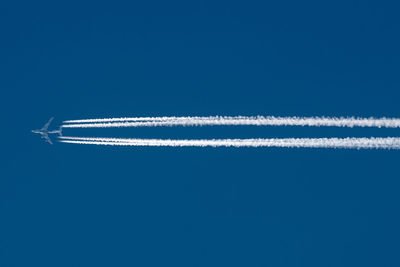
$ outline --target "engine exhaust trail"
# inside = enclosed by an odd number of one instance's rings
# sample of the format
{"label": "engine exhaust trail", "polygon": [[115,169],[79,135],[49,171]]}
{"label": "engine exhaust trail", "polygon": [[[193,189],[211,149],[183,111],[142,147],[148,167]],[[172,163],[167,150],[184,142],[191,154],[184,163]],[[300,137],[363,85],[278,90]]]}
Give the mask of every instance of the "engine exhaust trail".
{"label": "engine exhaust trail", "polygon": [[207,118],[215,118],[219,116],[199,117],[192,117],[188,116],[184,117],[166,116],[163,116],[161,117],[131,117],[111,118],[91,119],[71,120],[67,120],[62,122],[65,123],[90,123],[111,122],[120,122],[139,121],[166,121],[180,119],[186,119]]}
{"label": "engine exhaust trail", "polygon": [[82,137],[70,137],[62,136],[60,142],[65,143],[98,145],[111,146],[129,146],[184,147],[264,147],[309,148],[335,148],[358,149],[400,149],[400,138],[396,137],[376,138],[289,138],[254,139],[176,139],[142,139],[120,138],[104,138]]}
{"label": "engine exhaust trail", "polygon": [[302,126],[325,127],[369,127],[400,128],[400,118],[381,118],[329,117],[265,117],[261,116],[255,117],[246,117],[242,116],[228,117],[210,116],[212,117],[148,117],[99,119],[79,120],[73,120],[65,121],[66,124],[62,125],[63,128],[107,128],[130,127],[162,127],[185,126],[272,126]]}

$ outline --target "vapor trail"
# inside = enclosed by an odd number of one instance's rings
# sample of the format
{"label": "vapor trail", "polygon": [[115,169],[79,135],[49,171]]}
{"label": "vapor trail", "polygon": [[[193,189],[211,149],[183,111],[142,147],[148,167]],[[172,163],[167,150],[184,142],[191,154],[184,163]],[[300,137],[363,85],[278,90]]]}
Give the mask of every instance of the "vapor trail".
{"label": "vapor trail", "polygon": [[290,138],[254,139],[183,139],[179,140],[167,139],[142,139],[120,138],[103,138],[81,137],[59,137],[61,138],[60,142],[66,143],[85,144],[99,145],[118,146],[157,146],[180,147],[276,147],[299,148],[337,148],[360,149],[400,149],[400,138],[395,137],[379,138]]}
{"label": "vapor trail", "polygon": [[165,116],[161,117],[131,117],[111,118],[91,119],[71,120],[67,120],[63,122],[66,123],[89,123],[110,122],[118,122],[139,121],[165,121],[179,119],[183,119],[204,118],[216,118],[219,116],[201,117],[187,117],[189,116],[183,117],[177,117],[173,116],[167,117],[169,116]]}
{"label": "vapor trail", "polygon": [[241,116],[233,117],[221,117],[215,116],[213,117],[149,117],[102,119],[81,120],[69,121],[64,121],[68,123],[72,122],[72,124],[65,124],[61,126],[64,128],[105,128],[128,127],[134,127],[185,126],[218,126],[248,125],[261,126],[319,126],[342,127],[371,127],[400,128],[400,118],[381,118],[329,117],[264,117],[260,116],[256,117],[245,117]]}

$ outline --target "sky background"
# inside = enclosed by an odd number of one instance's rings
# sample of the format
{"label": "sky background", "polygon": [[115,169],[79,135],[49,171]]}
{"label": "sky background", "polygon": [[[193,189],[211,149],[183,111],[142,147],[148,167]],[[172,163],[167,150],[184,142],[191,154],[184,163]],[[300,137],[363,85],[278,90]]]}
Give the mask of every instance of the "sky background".
{"label": "sky background", "polygon": [[[49,117],[55,116],[51,129],[57,128],[63,120],[73,119],[130,116],[178,116],[235,115],[400,117],[399,101],[400,93],[400,21],[398,1],[340,1],[63,1],[3,1],[0,5],[0,77],[2,126],[0,135],[2,139],[0,178],[0,266],[348,266],[400,266],[400,208],[399,151],[375,150],[244,148],[131,148],[88,146],[56,143],[51,147],[29,131],[42,127]],[[400,136],[398,129],[349,129],[281,127],[175,127],[170,128],[100,130],[65,130],[68,135],[180,138]]]}

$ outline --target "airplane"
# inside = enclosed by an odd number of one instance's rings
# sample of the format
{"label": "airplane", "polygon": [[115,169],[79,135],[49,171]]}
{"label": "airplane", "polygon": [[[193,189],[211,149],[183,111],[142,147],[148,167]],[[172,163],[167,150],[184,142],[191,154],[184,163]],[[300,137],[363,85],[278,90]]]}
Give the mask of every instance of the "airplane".
{"label": "airplane", "polygon": [[47,123],[40,129],[31,131],[32,133],[36,133],[41,134],[41,138],[45,139],[45,141],[51,144],[53,144],[51,140],[48,135],[49,134],[59,134],[59,136],[62,136],[62,127],[58,128],[60,129],[58,130],[49,131],[48,128],[50,124],[54,118],[55,117],[51,117]]}

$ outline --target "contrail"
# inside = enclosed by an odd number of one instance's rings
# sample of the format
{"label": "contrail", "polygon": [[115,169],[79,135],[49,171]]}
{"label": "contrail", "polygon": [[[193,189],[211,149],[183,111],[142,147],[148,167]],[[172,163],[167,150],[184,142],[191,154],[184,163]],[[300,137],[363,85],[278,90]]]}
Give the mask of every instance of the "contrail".
{"label": "contrail", "polygon": [[219,116],[199,117],[190,117],[188,116],[184,117],[165,116],[161,117],[132,117],[112,118],[92,119],[72,120],[67,120],[62,123],[89,123],[110,122],[119,122],[138,121],[163,121],[179,119],[185,119],[206,118],[216,118]]}
{"label": "contrail", "polygon": [[290,138],[252,139],[183,139],[179,140],[167,139],[142,139],[120,138],[104,138],[82,137],[68,137],[62,136],[60,142],[66,143],[117,146],[156,146],[179,147],[275,147],[298,148],[337,148],[360,149],[400,149],[400,138],[396,137],[378,138]]}
{"label": "contrail", "polygon": [[100,119],[78,120],[73,120],[65,121],[66,124],[62,125],[63,128],[104,128],[127,127],[134,127],[185,126],[232,126],[237,125],[272,126],[309,126],[348,127],[371,127],[400,128],[400,118],[366,118],[344,117],[275,117],[271,116],[267,117],[260,116],[254,117],[247,117],[243,116],[229,117],[209,116],[211,117],[150,117],[120,118]]}

